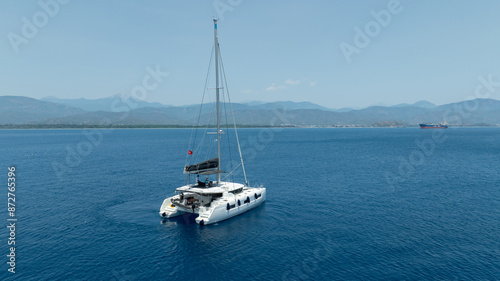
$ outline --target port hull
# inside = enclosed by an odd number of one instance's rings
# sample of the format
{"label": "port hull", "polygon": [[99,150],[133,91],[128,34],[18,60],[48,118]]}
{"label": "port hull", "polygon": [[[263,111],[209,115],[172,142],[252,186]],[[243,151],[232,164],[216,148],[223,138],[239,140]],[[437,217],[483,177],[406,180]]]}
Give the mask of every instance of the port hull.
{"label": "port hull", "polygon": [[171,204],[172,200],[172,199],[180,197],[177,195],[165,199],[161,205],[159,213],[161,217],[166,218],[171,218],[179,216],[185,213],[187,212],[185,212],[180,210],[177,206]]}

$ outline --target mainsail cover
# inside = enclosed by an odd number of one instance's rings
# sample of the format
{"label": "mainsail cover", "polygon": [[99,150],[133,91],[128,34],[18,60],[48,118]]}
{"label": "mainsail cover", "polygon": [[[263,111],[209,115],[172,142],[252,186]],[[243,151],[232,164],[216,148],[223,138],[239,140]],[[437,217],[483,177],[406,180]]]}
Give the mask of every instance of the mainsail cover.
{"label": "mainsail cover", "polygon": [[202,162],[201,162],[197,164],[185,166],[184,171],[184,173],[199,174],[206,172],[210,170],[213,170],[218,168],[218,157]]}

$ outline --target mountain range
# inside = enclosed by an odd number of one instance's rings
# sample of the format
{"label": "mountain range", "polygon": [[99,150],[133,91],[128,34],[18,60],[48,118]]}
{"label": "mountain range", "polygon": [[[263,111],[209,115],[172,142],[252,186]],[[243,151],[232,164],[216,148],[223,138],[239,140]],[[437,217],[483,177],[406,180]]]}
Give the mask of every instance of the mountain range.
{"label": "mountain range", "polygon": [[[233,103],[232,106],[237,124],[251,126],[375,126],[414,126],[424,122],[441,122],[445,121],[453,125],[500,125],[500,101],[492,99],[476,99],[437,106],[427,101],[422,101],[412,104],[402,104],[391,106],[373,106],[362,109],[332,109],[308,102],[296,102],[286,101],[267,103],[254,102],[248,103]],[[95,100],[81,99],[61,99],[49,97],[40,100],[27,97],[15,96],[0,96],[0,125],[21,125],[25,124],[38,125],[42,124],[55,126],[60,125],[129,125],[133,126],[148,125],[174,125],[189,126],[199,122],[199,124],[213,124],[215,120],[215,107],[213,103],[205,103],[200,110],[200,105],[175,106],[124,98],[117,96]],[[222,113],[229,113],[231,109],[228,105],[222,105]]]}
{"label": "mountain range", "polygon": [[[82,98],[78,99],[61,99],[54,97],[47,97],[40,99],[43,101],[69,106],[79,108],[89,112],[94,111],[109,111],[113,104],[117,100],[122,98],[118,95],[109,97],[97,99],[86,99]],[[153,103],[135,99],[133,100],[134,104],[137,104],[137,107],[151,107],[155,108],[162,107],[171,107],[168,105],[164,105],[160,103],[154,102]]]}

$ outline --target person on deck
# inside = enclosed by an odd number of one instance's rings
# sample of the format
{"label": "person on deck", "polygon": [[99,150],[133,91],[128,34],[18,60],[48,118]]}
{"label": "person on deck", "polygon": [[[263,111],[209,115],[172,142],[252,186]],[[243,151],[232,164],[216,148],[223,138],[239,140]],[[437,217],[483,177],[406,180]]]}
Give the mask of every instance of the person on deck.
{"label": "person on deck", "polygon": [[201,187],[207,186],[205,184],[205,183],[200,181],[199,179],[199,175],[197,175],[197,185]]}

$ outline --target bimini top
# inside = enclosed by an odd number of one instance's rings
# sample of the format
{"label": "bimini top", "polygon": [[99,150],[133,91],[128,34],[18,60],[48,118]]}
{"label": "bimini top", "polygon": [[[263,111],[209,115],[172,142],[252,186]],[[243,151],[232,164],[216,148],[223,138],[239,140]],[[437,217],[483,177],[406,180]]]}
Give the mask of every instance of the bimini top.
{"label": "bimini top", "polygon": [[201,162],[197,164],[185,166],[184,169],[184,173],[193,174],[201,174],[208,175],[212,174],[225,173],[225,171],[222,171],[218,170],[219,161],[218,157],[212,159]]}

